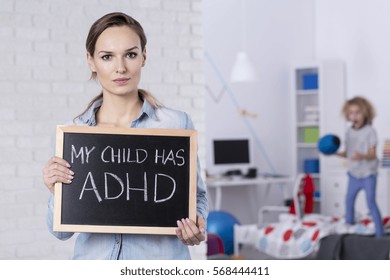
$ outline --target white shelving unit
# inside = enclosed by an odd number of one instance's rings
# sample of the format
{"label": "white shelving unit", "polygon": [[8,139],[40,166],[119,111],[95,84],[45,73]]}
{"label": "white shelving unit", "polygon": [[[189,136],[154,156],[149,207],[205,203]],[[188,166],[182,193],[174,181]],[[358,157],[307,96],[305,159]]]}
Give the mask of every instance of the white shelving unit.
{"label": "white shelving unit", "polygon": [[[292,86],[291,95],[293,134],[293,170],[297,173],[306,173],[304,166],[305,160],[312,159],[319,159],[319,173],[310,173],[314,181],[317,195],[316,198],[318,205],[316,210],[322,212],[326,211],[328,194],[324,185],[324,172],[328,172],[327,170],[337,169],[342,164],[340,159],[335,157],[325,157],[319,154],[317,147],[318,138],[326,134],[330,133],[338,135],[344,135],[345,127],[345,122],[340,113],[343,104],[345,100],[344,79],[344,67],[342,61],[329,61],[317,62],[315,61],[296,64],[292,67]],[[317,81],[314,79],[317,75]]]}

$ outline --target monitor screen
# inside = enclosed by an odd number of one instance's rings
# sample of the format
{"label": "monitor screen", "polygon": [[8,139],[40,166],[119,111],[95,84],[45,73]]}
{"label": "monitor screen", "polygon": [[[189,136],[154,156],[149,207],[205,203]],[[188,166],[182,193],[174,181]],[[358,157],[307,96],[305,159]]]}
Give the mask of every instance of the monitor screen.
{"label": "monitor screen", "polygon": [[214,164],[218,165],[219,164],[246,164],[250,163],[250,154],[249,139],[233,139],[229,140],[213,140],[214,156]]}

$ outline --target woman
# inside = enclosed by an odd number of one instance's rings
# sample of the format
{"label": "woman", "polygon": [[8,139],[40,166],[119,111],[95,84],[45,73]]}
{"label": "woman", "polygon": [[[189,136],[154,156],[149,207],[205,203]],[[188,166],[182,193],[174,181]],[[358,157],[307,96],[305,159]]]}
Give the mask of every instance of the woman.
{"label": "woman", "polygon": [[[141,70],[146,60],[146,37],[140,24],[128,15],[121,13],[110,13],[97,20],[91,27],[86,41],[87,59],[93,78],[97,79],[103,88],[101,94],[94,98],[84,112],[73,120],[74,124],[104,127],[160,128],[177,129],[194,129],[191,120],[186,113],[169,109],[163,106],[151,95],[147,92],[138,88],[141,76]],[[198,170],[197,187],[197,206],[198,224],[188,218],[177,221],[178,227],[176,231],[177,236],[154,235],[79,233],[75,245],[74,259],[190,259],[188,245],[197,245],[205,239],[206,220],[208,212],[206,189]],[[51,192],[47,220],[49,229],[53,235],[62,240],[70,238],[74,233],[52,232],[53,218],[53,198],[54,186],[57,181],[66,184],[72,183],[73,176],[77,176],[70,168],[69,163],[58,157],[52,157],[45,166],[43,172],[44,183]]]}

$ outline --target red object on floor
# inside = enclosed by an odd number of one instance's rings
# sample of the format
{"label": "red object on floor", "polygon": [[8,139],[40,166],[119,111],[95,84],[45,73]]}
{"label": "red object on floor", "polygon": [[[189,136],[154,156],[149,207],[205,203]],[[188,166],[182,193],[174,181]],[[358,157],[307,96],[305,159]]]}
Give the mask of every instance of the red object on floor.
{"label": "red object on floor", "polygon": [[224,254],[224,245],[222,240],[220,236],[216,234],[211,233],[207,233],[207,256],[220,254]]}

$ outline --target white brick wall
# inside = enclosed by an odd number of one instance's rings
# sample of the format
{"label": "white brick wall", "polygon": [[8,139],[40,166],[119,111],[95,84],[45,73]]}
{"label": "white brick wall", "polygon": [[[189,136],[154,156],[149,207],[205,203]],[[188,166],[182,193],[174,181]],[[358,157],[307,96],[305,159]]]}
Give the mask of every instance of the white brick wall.
{"label": "white brick wall", "polygon": [[[191,115],[200,134],[200,158],[204,167],[204,138],[205,126],[202,57],[201,0],[139,0],[115,1],[91,0],[87,1],[71,0],[2,0],[0,7],[0,51],[2,55],[0,66],[0,237],[0,259],[67,259],[72,256],[74,239],[63,243],[51,236],[46,229],[46,213],[48,193],[42,182],[42,168],[47,159],[54,153],[55,125],[64,123],[83,110],[91,98],[98,93],[98,87],[93,81],[89,81],[89,72],[85,59],[85,39],[90,25],[105,13],[116,11],[123,11],[133,16],[141,22],[148,36],[147,55],[147,63],[143,73],[142,87],[148,89],[167,106],[187,111]],[[197,250],[204,252],[204,247]]]}

